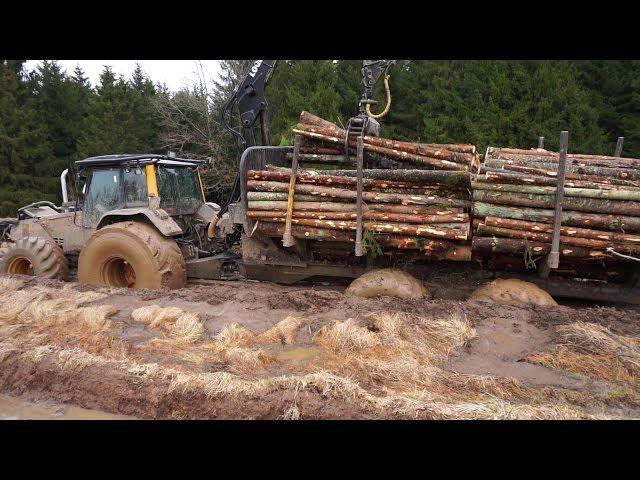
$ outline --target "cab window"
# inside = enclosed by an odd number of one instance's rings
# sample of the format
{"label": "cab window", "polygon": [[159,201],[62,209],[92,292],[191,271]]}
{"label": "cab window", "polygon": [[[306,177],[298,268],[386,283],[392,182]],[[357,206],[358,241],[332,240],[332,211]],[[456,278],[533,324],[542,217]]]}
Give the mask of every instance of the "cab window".
{"label": "cab window", "polygon": [[195,168],[181,166],[175,167],[162,165],[158,165],[156,169],[160,199],[160,207],[170,215],[194,214],[203,202],[197,173]]}
{"label": "cab window", "polygon": [[83,211],[83,223],[86,225],[95,225],[103,214],[109,211],[122,207],[120,180],[120,173],[119,169],[111,168],[101,168],[92,171],[88,182],[88,189],[85,195],[85,199]]}
{"label": "cab window", "polygon": [[127,168],[124,170],[122,175],[123,181],[124,201],[125,207],[129,208],[136,207],[144,207],[148,206],[146,176],[144,170],[138,167],[131,168]]}

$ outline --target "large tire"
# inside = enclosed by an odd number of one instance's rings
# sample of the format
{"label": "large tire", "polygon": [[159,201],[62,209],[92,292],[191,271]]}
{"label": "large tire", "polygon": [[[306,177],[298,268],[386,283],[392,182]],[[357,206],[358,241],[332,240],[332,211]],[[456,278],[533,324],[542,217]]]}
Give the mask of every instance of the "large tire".
{"label": "large tire", "polygon": [[182,288],[186,285],[186,270],[185,261],[180,249],[174,240],[164,236],[153,227],[139,222],[127,221],[107,226],[99,230],[89,239],[79,255],[78,264],[78,279],[80,283],[97,286],[125,287],[155,289],[166,287],[173,289]]}
{"label": "large tire", "polygon": [[69,265],[68,261],[60,247],[50,240],[34,236],[28,236],[17,240],[16,242],[3,249],[0,253],[0,273],[31,275],[44,278],[57,279],[64,279],[67,275],[69,271]]}

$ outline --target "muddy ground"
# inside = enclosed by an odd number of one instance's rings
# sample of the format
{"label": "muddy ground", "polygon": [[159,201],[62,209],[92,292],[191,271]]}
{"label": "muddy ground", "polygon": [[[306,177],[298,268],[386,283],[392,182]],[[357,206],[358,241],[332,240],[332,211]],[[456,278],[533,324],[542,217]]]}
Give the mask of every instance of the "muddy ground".
{"label": "muddy ground", "polygon": [[509,306],[464,300],[476,285],[457,278],[447,283],[440,277],[432,286],[434,300],[404,300],[388,297],[369,299],[347,296],[342,285],[313,284],[292,287],[251,281],[193,283],[187,289],[160,292],[139,290],[91,288],[77,284],[14,276],[0,279],[0,393],[32,402],[54,402],[112,414],[143,418],[255,418],[264,419],[383,418],[465,419],[474,418],[640,418],[640,311],[633,307],[562,306]]}

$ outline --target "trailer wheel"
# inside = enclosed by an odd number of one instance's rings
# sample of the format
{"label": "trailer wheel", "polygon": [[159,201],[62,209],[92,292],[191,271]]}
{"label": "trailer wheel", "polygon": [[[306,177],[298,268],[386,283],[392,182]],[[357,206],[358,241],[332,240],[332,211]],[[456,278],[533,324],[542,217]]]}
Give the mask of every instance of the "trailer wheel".
{"label": "trailer wheel", "polygon": [[2,249],[0,261],[0,273],[28,275],[54,279],[64,279],[67,275],[69,271],[69,263],[61,248],[52,241],[42,238],[34,236],[29,236],[17,240],[16,242]]}
{"label": "trailer wheel", "polygon": [[156,228],[140,222],[126,221],[107,226],[99,230],[89,239],[79,255],[78,264],[78,279],[80,283],[98,286],[122,287],[156,289],[167,287],[172,289],[183,288],[186,283],[186,270],[185,261],[179,247],[173,239],[163,236]]}

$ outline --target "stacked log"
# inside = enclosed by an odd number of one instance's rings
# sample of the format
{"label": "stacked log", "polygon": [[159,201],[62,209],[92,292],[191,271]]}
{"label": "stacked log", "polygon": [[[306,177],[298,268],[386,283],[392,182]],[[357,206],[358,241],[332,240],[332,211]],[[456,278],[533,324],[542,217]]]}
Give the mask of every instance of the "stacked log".
{"label": "stacked log", "polygon": [[[470,171],[477,171],[480,165],[480,157],[476,152],[475,146],[466,144],[437,144],[415,143],[365,135],[364,142],[365,165],[399,169],[406,168],[408,164],[418,168]],[[303,110],[300,116],[300,123],[293,128],[293,134],[302,136],[302,140],[299,160],[304,168],[324,169],[323,165],[355,165],[355,138],[350,137],[348,155],[345,151],[345,129]]]}
{"label": "stacked log", "polygon": [[[386,168],[363,168],[362,210],[363,232],[367,242],[374,242],[384,251],[418,251],[422,257],[466,261],[471,259],[470,178],[469,171],[480,163],[473,145],[440,145],[404,142],[364,135],[364,153],[369,156],[369,164]],[[355,140],[349,142],[349,152],[345,152],[345,131],[338,126],[303,111],[299,123],[292,132],[302,138],[294,184],[293,209],[291,215],[291,234],[295,238],[321,242],[335,242],[335,246],[326,251],[341,251],[342,245],[353,252],[357,227],[357,176],[355,150]],[[292,169],[268,164],[264,170],[248,170],[247,175],[247,217],[255,221],[255,231],[270,237],[284,236]]]}
{"label": "stacked log", "polygon": [[[559,153],[540,149],[525,150],[489,147],[482,167],[472,183],[473,193],[473,255],[484,258],[496,255],[523,258],[527,252],[534,256],[549,254],[552,238]],[[609,261],[625,261],[610,250],[626,255],[640,256],[640,159],[581,154],[567,154],[560,232],[560,256],[568,259]]]}

